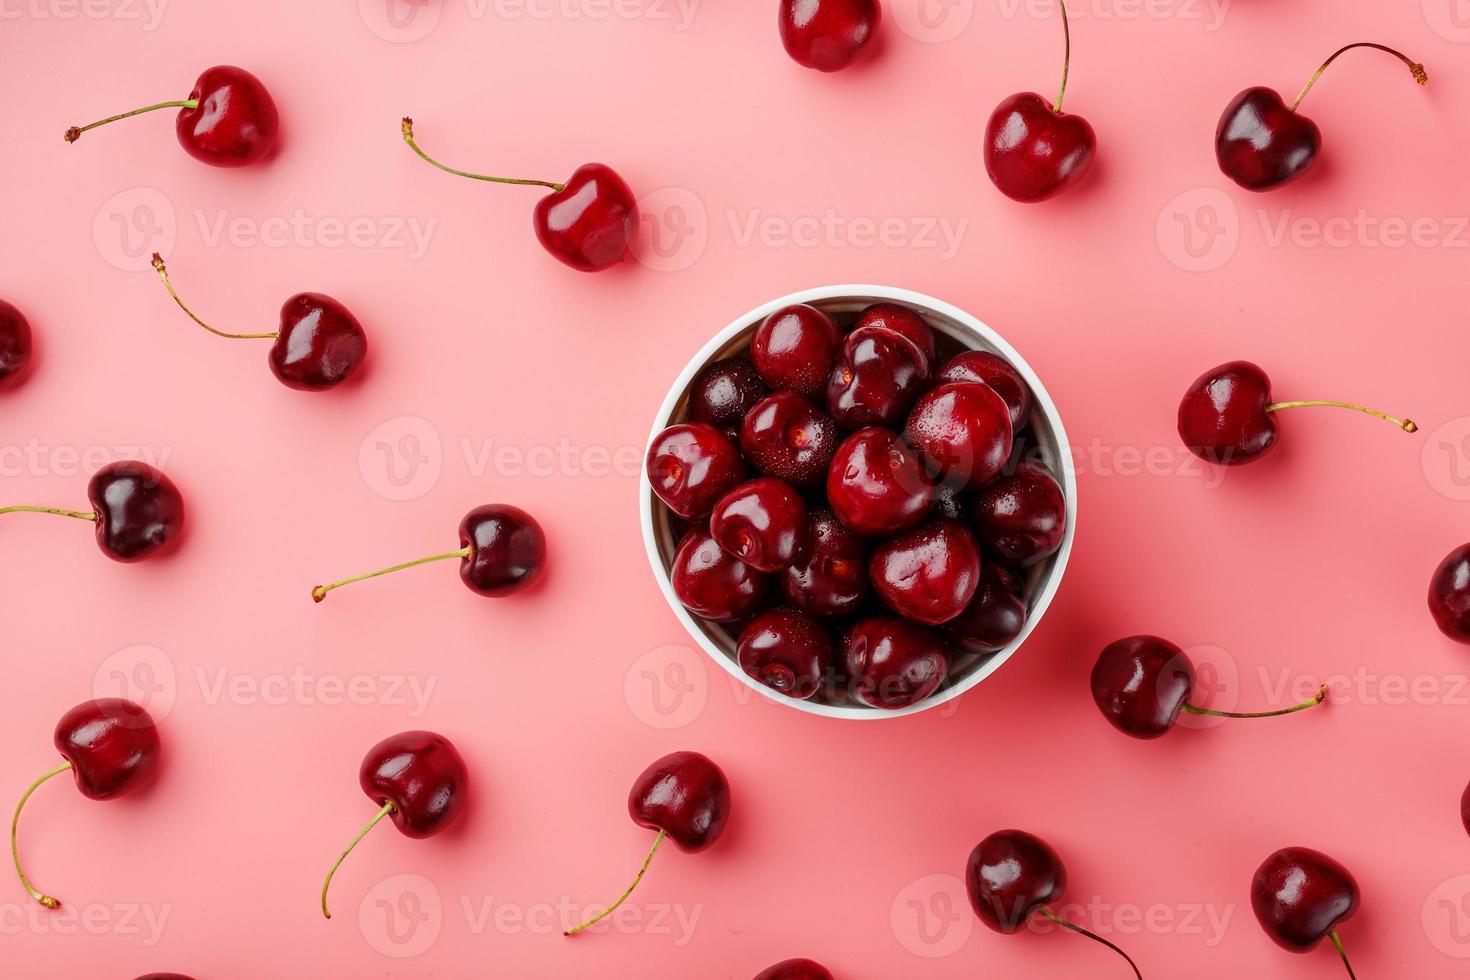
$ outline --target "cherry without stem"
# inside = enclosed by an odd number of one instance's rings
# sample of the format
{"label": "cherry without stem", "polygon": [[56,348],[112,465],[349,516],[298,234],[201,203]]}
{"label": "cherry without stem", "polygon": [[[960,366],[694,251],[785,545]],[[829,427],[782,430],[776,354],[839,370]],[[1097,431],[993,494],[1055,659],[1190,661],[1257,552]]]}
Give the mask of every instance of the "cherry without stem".
{"label": "cherry without stem", "polygon": [[804,303],[780,308],[766,318],[757,328],[751,342],[751,357],[764,382],[774,390],[791,390],[808,397],[815,397],[824,392],[828,375],[836,360],[843,339],[834,319],[825,312]]}
{"label": "cherry without stem", "polygon": [[792,391],[779,391],[758,403],[745,418],[740,433],[740,446],[751,465],[764,474],[781,479],[802,488],[810,488],[820,484],[837,449],[838,434],[835,422],[803,396]]}
{"label": "cherry without stem", "polygon": [[919,398],[908,417],[904,429],[904,439],[919,452],[938,481],[977,489],[992,481],[1001,473],[1012,451],[1013,435],[1009,406],[990,385],[968,382],[948,382],[932,389]]}
{"label": "cherry without stem", "polygon": [[776,608],[757,614],[741,632],[736,659],[746,674],[766,686],[796,700],[809,699],[821,687],[831,668],[834,648],[831,633],[825,625],[808,614],[789,608]]}
{"label": "cherry without stem", "polygon": [[788,567],[795,561],[800,546],[808,510],[803,499],[789,484],[768,476],[737,485],[718,502],[711,516],[711,534],[728,553],[759,571],[773,573]]}
{"label": "cherry without stem", "polygon": [[849,697],[863,705],[890,710],[900,709],[922,702],[936,691],[946,678],[949,664],[947,651],[939,637],[927,627],[911,621],[894,617],[875,617],[857,621],[844,638],[842,664],[847,680]]}
{"label": "cherry without stem", "polygon": [[768,968],[757,975],[753,980],[833,980],[832,974],[822,965],[812,960],[804,958],[784,960]]}
{"label": "cherry without stem", "polygon": [[810,512],[803,532],[801,548],[794,562],[780,573],[779,582],[788,603],[810,614],[825,617],[843,616],[857,611],[868,592],[868,579],[866,571],[868,547],[863,538],[843,524],[830,509],[822,508]]}
{"label": "cherry without stem", "polygon": [[909,619],[925,624],[936,625],[952,620],[965,610],[979,586],[981,574],[980,548],[969,531],[958,521],[940,519],[888,539],[877,546],[870,559],[869,577],[877,594],[889,608]]}
{"label": "cherry without stem", "polygon": [[1444,635],[1458,642],[1470,644],[1470,542],[1456,548],[1443,559],[1432,576],[1428,592],[1428,606],[1436,624]]}
{"label": "cherry without stem", "polygon": [[0,390],[18,385],[28,372],[31,364],[32,346],[32,335],[28,320],[16,307],[0,299]]}
{"label": "cherry without stem", "polygon": [[878,0],[780,0],[778,11],[778,28],[783,45],[789,56],[802,66],[824,72],[834,72],[850,66],[870,43],[880,23],[881,9]]}
{"label": "cherry without stem", "polygon": [[707,423],[726,430],[739,428],[746,414],[770,392],[751,359],[744,357],[734,357],[718,361],[703,368],[691,384],[689,404],[689,416],[694,421]]}
{"label": "cherry without stem", "polygon": [[944,364],[935,379],[939,384],[964,381],[988,384],[1008,405],[1013,433],[1019,433],[1029,421],[1032,397],[1028,386],[1014,366],[997,354],[983,350],[968,350],[957,354]]}
{"label": "cherry without stem", "polygon": [[185,510],[181,494],[169,478],[151,465],[138,461],[122,461],[104,465],[90,478],[87,495],[94,510],[87,512],[32,505],[0,506],[0,514],[24,512],[49,514],[90,521],[95,525],[96,539],[104,554],[116,561],[130,563],[165,554],[176,545],[184,526]]}
{"label": "cherry without stem", "polygon": [[645,471],[652,490],[669,509],[686,520],[696,520],[707,516],[719,500],[748,476],[746,464],[735,444],[713,425],[702,422],[686,422],[667,427],[653,439],[646,454]]}

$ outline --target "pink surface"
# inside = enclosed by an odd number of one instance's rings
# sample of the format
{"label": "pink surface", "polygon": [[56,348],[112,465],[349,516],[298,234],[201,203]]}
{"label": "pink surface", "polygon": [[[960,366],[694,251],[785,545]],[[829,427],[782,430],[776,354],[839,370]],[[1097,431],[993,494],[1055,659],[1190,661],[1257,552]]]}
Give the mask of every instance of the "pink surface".
{"label": "pink surface", "polygon": [[[1359,876],[1364,906],[1342,932],[1363,979],[1462,977],[1470,951],[1470,846],[1460,825],[1470,654],[1438,635],[1423,605],[1430,570],[1465,534],[1470,428],[1464,395],[1468,26],[1453,0],[1383,0],[1336,9],[1301,3],[1079,0],[1068,108],[1089,117],[1101,139],[1098,168],[1073,194],[1037,208],[1008,203],[983,178],[978,135],[993,104],[1016,89],[1054,90],[1059,26],[1044,3],[887,3],[880,56],[839,77],[800,70],[780,50],[770,3],[445,0],[419,10],[378,0],[321,4],[29,0],[4,7],[5,209],[0,292],[30,314],[42,356],[36,376],[3,400],[3,499],[80,506],[89,470],[115,455],[160,459],[190,500],[192,533],[174,559],[129,567],[108,562],[79,523],[23,514],[4,519],[0,586],[8,676],[0,714],[0,785],[12,798],[54,761],[50,732],[62,711],[97,692],[150,698],[169,754],[161,782],[140,798],[93,804],[60,779],[36,794],[21,829],[28,871],[69,905],[47,914],[10,881],[0,906],[7,975],[128,977],[153,969],[217,978],[273,976],[746,977],[789,955],[823,959],[840,978],[1123,977],[1125,965],[1076,936],[991,934],[970,917],[957,879],[970,847],[990,830],[1016,825],[1048,837],[1069,864],[1069,914],[1130,949],[1150,978],[1342,977],[1330,948],[1296,958],[1270,944],[1248,910],[1249,874],[1273,848],[1299,842],[1333,853]],[[712,331],[772,295],[834,281],[884,282],[929,292],[970,310],[1009,337],[1047,381],[1077,446],[1082,503],[1076,552],[1054,609],[1012,662],[954,706],[882,725],[833,722],[768,705],[705,664],[658,594],[639,541],[636,460],[667,383]],[[1112,732],[1090,702],[1086,673],[1102,644],[1140,630],[1168,635],[1218,667],[1215,703],[1264,708],[1330,680],[1332,705],[1284,720],[1228,723],[1145,745]],[[457,165],[558,180],[589,158],[614,164],[643,196],[654,236],[642,264],[598,277],[569,272],[539,250],[529,224],[536,190],[482,186],[429,170],[398,139],[408,112],[426,149]],[[1215,168],[1210,137],[1220,108],[1249,83],[1293,92],[1330,49],[1358,38],[1400,45],[1430,68],[1425,92],[1391,59],[1358,51],[1335,67],[1307,103],[1328,144],[1319,173],[1270,197],[1237,192]],[[1284,397],[1358,400],[1420,420],[1418,437],[1343,412],[1295,412],[1273,457],[1222,477],[1178,449],[1174,405],[1199,371],[1235,356],[1259,361]],[[361,754],[384,734],[420,726],[455,739],[473,770],[474,807],[451,833],[418,842],[379,827],[337,875],[333,922],[314,908],[328,863],[374,811],[355,783]],[[651,840],[624,812],[630,780],[654,757],[680,747],[708,752],[728,770],[737,806],[726,838],[705,854],[662,853],[625,914],[601,934],[562,940],[560,926],[623,889]],[[355,310],[372,338],[371,372],[353,389],[312,397],[276,384],[263,345],[215,340],[184,322],[145,263],[155,247],[195,308],[227,327],[269,329],[286,294],[325,290]],[[253,69],[279,100],[287,144],[266,168],[218,172],[187,157],[162,113],[62,142],[65,126],[184,93],[215,62]],[[536,593],[504,602],[476,598],[444,563],[309,601],[312,583],[452,546],[459,516],[485,500],[528,506],[550,533],[554,565]]]}

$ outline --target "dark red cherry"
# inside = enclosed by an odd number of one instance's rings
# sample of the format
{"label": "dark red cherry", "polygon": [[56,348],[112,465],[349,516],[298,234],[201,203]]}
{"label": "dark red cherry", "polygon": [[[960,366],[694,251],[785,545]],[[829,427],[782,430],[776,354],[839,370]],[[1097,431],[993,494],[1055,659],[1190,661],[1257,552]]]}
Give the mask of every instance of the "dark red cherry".
{"label": "dark red cherry", "polygon": [[677,550],[670,572],[673,588],[680,601],[697,616],[713,622],[729,622],[743,618],[756,610],[764,599],[769,587],[769,577],[727,553],[706,531],[694,530],[686,536]]}
{"label": "dark red cherry", "polygon": [[711,519],[711,534],[723,549],[743,562],[762,572],[777,572],[789,566],[796,558],[807,516],[807,508],[803,499],[788,483],[766,476],[738,485],[722,498],[714,509]]}
{"label": "dark red cherry", "polygon": [[31,365],[32,342],[31,330],[26,317],[10,303],[0,299],[0,390],[17,385],[27,374]]}
{"label": "dark red cherry", "polygon": [[121,562],[135,562],[167,553],[176,544],[184,525],[185,511],[183,499],[173,482],[158,469],[140,461],[123,461],[105,465],[94,474],[88,484],[88,497],[94,509],[98,544],[109,557]]}
{"label": "dark red cherry", "polygon": [[1463,793],[1461,799],[1461,810],[1462,822],[1467,832],[1470,833],[1470,784]]}
{"label": "dark red cherry", "polygon": [[829,413],[843,427],[853,430],[870,426],[895,426],[922,392],[928,380],[929,372],[925,356],[912,340],[887,328],[866,327],[854,331],[845,338],[838,362],[831,372],[826,389],[826,402]]}
{"label": "dark red cherry", "polygon": [[871,41],[881,19],[881,10],[878,0],[779,0],[778,23],[782,43],[790,57],[802,66],[825,72],[833,72],[849,67]]}
{"label": "dark red cherry", "polygon": [[1000,474],[1011,454],[1013,438],[1009,406],[990,385],[968,382],[950,382],[932,389],[920,398],[909,415],[904,428],[904,438],[920,455],[939,481],[977,489],[989,483]]}
{"label": "dark red cherry", "polygon": [[723,495],[746,478],[747,469],[738,449],[720,430],[708,423],[679,423],[664,430],[651,443],[646,456],[646,473],[655,495],[678,516],[691,520],[707,516]]}
{"label": "dark red cherry", "polygon": [[982,564],[979,585],[972,600],[958,616],[944,624],[941,634],[952,647],[964,653],[986,655],[998,652],[1014,640],[1026,623],[1027,608],[1020,591],[1020,584],[1011,571],[993,560]]}
{"label": "dark red cherry", "polygon": [[796,561],[780,573],[779,580],[782,591],[789,603],[807,613],[825,617],[843,616],[857,611],[868,592],[867,561],[867,545],[863,538],[845,526],[831,510],[825,508],[809,512]]}
{"label": "dark red cherry", "polygon": [[361,839],[386,816],[403,835],[412,839],[428,838],[442,832],[457,819],[464,807],[468,783],[468,770],[456,747],[444,736],[428,731],[407,731],[385,738],[370,749],[360,765],[359,782],[364,793],[381,809],[338,858],[326,876],[321,895],[321,908],[326,919],[331,917],[327,904],[328,888],[339,866]]}
{"label": "dark red cherry", "polygon": [[1429,609],[1440,630],[1448,637],[1462,643],[1470,643],[1470,544],[1464,544],[1451,551],[1438,566],[1432,576],[1428,592]]}
{"label": "dark red cherry", "polygon": [[822,965],[804,958],[786,960],[769,967],[756,976],[753,980],[833,980],[833,975]]}
{"label": "dark red cherry", "polygon": [[1056,553],[1060,548],[1066,527],[1066,503],[1061,487],[1045,466],[1028,458],[1020,462],[1012,473],[1000,477],[979,492],[973,505],[974,525],[979,539],[1007,561],[1023,567],[1033,565]]}
{"label": "dark red cherry", "polygon": [[1078,182],[1090,168],[1096,150],[1096,136],[1090,124],[1080,116],[1062,113],[1038,93],[1024,92],[1012,95],[1001,102],[990,116],[985,133],[984,155],[987,174],[998,189],[1009,198],[1024,203],[1034,203],[1050,199]]}
{"label": "dark red cherry", "polygon": [[970,532],[957,521],[940,519],[886,540],[874,550],[869,563],[869,576],[875,591],[889,608],[914,621],[934,625],[949,621],[963,612],[974,596],[980,582],[981,560],[979,547]]}
{"label": "dark red cherry", "polygon": [[852,699],[872,707],[892,710],[907,707],[923,701],[936,691],[947,677],[948,657],[943,643],[931,629],[908,620],[889,617],[861,619],[845,635],[842,665],[848,678],[848,694]]}
{"label": "dark red cherry", "polygon": [[932,374],[932,369],[938,364],[936,343],[933,331],[921,315],[911,308],[894,303],[883,302],[871,305],[862,311],[854,324],[854,330],[872,327],[885,329],[909,339],[924,356],[927,372]]}
{"label": "dark red cherry", "polygon": [[1019,433],[1029,421],[1032,397],[1028,386],[1017,370],[1007,360],[992,352],[981,350],[970,350],[959,353],[946,362],[936,377],[937,383],[962,382],[974,382],[988,385],[998,393],[1008,406],[1013,433]]}
{"label": "dark red cherry", "polygon": [[191,976],[175,973],[149,973],[134,979],[137,980],[194,980]]}
{"label": "dark red cherry", "polygon": [[783,607],[759,613],[742,631],[738,646],[738,662],[747,675],[786,696],[800,700],[811,698],[822,685],[832,665],[833,639],[827,627],[815,618],[797,610]]}
{"label": "dark red cherry", "polygon": [[757,329],[751,342],[751,356],[760,375],[772,389],[794,391],[811,398],[822,395],[842,342],[842,337],[835,321],[829,314],[809,305],[797,304],[779,309],[764,320]]}
{"label": "dark red cherry", "polygon": [[690,387],[689,414],[693,421],[708,423],[722,429],[738,429],[748,412],[770,393],[751,360],[744,357],[732,357],[709,364],[697,374]]}
{"label": "dark red cherry", "polygon": [[1251,884],[1251,904],[1257,919],[1267,934],[1282,948],[1303,954],[1316,947],[1324,937],[1331,936],[1346,964],[1346,957],[1336,932],[1337,927],[1356,913],[1359,903],[1359,888],[1353,876],[1342,864],[1325,854],[1307,847],[1286,847],[1270,855],[1254,873]]}
{"label": "dark red cherry", "polygon": [[740,432],[740,446],[751,465],[761,472],[804,488],[819,485],[825,476],[837,446],[838,437],[835,422],[804,397],[793,392],[784,391],[775,393],[757,404],[746,417]]}
{"label": "dark red cherry", "polygon": [[889,535],[919,525],[928,514],[933,502],[932,484],[916,453],[894,433],[886,429],[870,428],[852,434],[839,446],[828,471],[827,488],[829,506],[845,525],[856,532],[870,536]]}

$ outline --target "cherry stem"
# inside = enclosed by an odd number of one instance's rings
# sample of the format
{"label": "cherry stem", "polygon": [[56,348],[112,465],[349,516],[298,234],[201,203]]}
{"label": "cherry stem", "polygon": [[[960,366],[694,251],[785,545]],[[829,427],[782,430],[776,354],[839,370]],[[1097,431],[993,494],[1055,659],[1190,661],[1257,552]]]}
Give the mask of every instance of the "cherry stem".
{"label": "cherry stem", "polygon": [[1053,107],[1053,112],[1060,113],[1069,75],[1070,63],[1070,29],[1064,0],[1058,0],[1058,4],[1064,32],[1064,63],[1062,77],[1059,92]]}
{"label": "cherry stem", "polygon": [[555,191],[562,191],[565,185],[542,180],[509,178],[485,175],[455,169],[443,164],[426,154],[416,143],[413,132],[413,119],[404,116],[401,123],[401,130],[404,140],[417,155],[432,165],[451,174],[477,180],[506,184],[539,186],[549,188]]}
{"label": "cherry stem", "polygon": [[596,924],[621,906],[632,893],[642,879],[649,868],[660,845],[668,833],[661,828],[642,866],[629,886],[618,898],[599,914],[564,932],[563,935],[569,937],[577,934]]}
{"label": "cherry stem", "polygon": [[1133,970],[1137,979],[1142,980],[1141,972],[1135,963],[1121,948],[1098,935],[1068,921],[1057,915],[1048,909],[1041,908],[1040,913],[1055,923],[1104,945],[1116,952],[1125,959]]}
{"label": "cherry stem", "polygon": [[152,266],[159,274],[167,290],[178,306],[197,324],[216,336],[231,339],[275,339],[280,335],[276,332],[243,334],[229,333],[214,328],[194,314],[178,295],[169,278],[164,261],[158,252],[152,254]]}
{"label": "cherry stem", "polygon": [[1336,401],[1308,400],[1310,401],[1291,401],[1268,404],[1264,410],[1268,413],[1286,409],[1305,407],[1332,407],[1348,409],[1370,415],[1387,421],[1409,433],[1418,431],[1418,425],[1410,419],[1401,419],[1364,406]]}
{"label": "cherry stem", "polygon": [[1423,65],[1410,59],[1399,51],[1380,44],[1369,42],[1358,42],[1344,46],[1332,54],[1308,81],[1297,96],[1290,107],[1293,112],[1329,66],[1341,55],[1347,51],[1362,47],[1372,48],[1392,55],[1400,60],[1408,67],[1413,78],[1421,87],[1428,84],[1428,76]]}
{"label": "cherry stem", "polygon": [[313,587],[312,596],[315,602],[321,602],[330,591],[346,585],[424,564],[452,558],[468,558],[473,550],[467,546],[454,551],[425,557],[341,580],[324,586],[318,585]]}
{"label": "cherry stem", "polygon": [[83,132],[117,121],[157,110],[171,108],[181,108],[196,109],[199,105],[198,100],[185,100],[164,102],[136,109],[102,119],[84,126],[68,128],[64,135],[64,139],[69,143],[73,143],[77,141]]}
{"label": "cherry stem", "polygon": [[42,893],[32,885],[22,869],[18,853],[17,840],[17,829],[21,813],[27,801],[34,791],[49,779],[72,768],[71,762],[67,761],[38,778],[25,792],[17,805],[12,822],[10,843],[15,868],[21,882],[30,896],[44,907],[55,910],[62,904],[58,899]]}
{"label": "cherry stem", "polygon": [[381,809],[353,840],[339,856],[329,871],[324,882],[321,894],[321,909],[325,918],[330,919],[331,915],[328,909],[327,898],[328,890],[335,873],[346,858],[360,841],[385,817],[394,812],[397,807],[390,801],[384,803]]}
{"label": "cherry stem", "polygon": [[1246,719],[1282,716],[1315,707],[1326,700],[1329,688],[1324,684],[1313,697],[1302,703],[1283,709],[1258,712],[1230,712],[1204,708],[1187,703],[1181,709],[1194,714],[1226,718]]}
{"label": "cherry stem", "polygon": [[1329,935],[1347,970],[1349,977],[1353,980],[1357,980],[1356,975],[1353,970],[1349,961],[1342,943],[1335,929],[1329,931]]}
{"label": "cherry stem", "polygon": [[0,514],[23,512],[49,514],[91,521],[95,522],[99,518],[95,512],[83,512],[56,508],[28,505],[15,505],[0,508]]}

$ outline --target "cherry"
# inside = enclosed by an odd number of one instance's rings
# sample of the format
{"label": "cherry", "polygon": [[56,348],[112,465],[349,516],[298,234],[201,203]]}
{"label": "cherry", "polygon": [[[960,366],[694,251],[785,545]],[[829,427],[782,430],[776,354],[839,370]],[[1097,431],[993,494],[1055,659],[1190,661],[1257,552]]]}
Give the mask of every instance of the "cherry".
{"label": "cherry", "polygon": [[896,425],[920,394],[929,377],[927,360],[920,347],[906,337],[887,328],[865,327],[855,330],[846,337],[837,363],[828,380],[826,398],[828,411],[839,424],[849,429]]}
{"label": "cherry", "polygon": [[744,357],[732,357],[708,365],[697,374],[691,385],[689,401],[689,414],[692,420],[707,423],[722,429],[738,428],[749,411],[770,393],[752,361]]}
{"label": "cherry", "polygon": [[993,930],[1008,935],[1018,932],[1033,915],[1039,915],[1055,924],[1099,942],[1116,952],[1127,961],[1138,979],[1142,980],[1139,969],[1122,949],[1097,935],[1064,919],[1046,906],[1060,900],[1066,885],[1065,869],[1056,851],[1040,838],[1021,830],[1003,830],[989,835],[973,849],[966,864],[965,879],[970,904],[979,919]]}
{"label": "cherry", "polygon": [[1037,461],[1027,459],[1019,463],[1013,472],[998,479],[982,490],[975,499],[973,511],[975,528],[980,540],[1006,560],[1023,567],[1033,565],[1058,552],[1064,536],[1066,521],[1066,502],[1060,486],[1047,468]]}
{"label": "cherry", "polygon": [[331,918],[327,902],[328,889],[337,870],[359,842],[385,817],[389,817],[403,836],[419,840],[436,835],[451,825],[463,810],[468,781],[468,770],[456,747],[444,736],[428,731],[407,731],[385,738],[370,749],[360,765],[359,782],[362,790],[380,809],[335,861],[325,879],[321,894],[321,907],[324,917]]}
{"label": "cherry", "polygon": [[1428,591],[1428,605],[1436,624],[1445,635],[1461,643],[1470,643],[1470,544],[1465,544],[1451,551],[1435,570]]}
{"label": "cherry", "polygon": [[883,709],[899,709],[921,702],[934,693],[947,677],[948,657],[943,643],[931,629],[908,620],[888,617],[873,617],[858,621],[848,632],[843,643],[843,665],[848,678],[848,695],[860,703]]}
{"label": "cherry", "polygon": [[121,461],[105,465],[95,472],[88,484],[88,497],[94,511],[87,512],[28,505],[0,507],[0,514],[16,512],[44,513],[92,521],[96,526],[96,539],[104,554],[119,562],[130,563],[165,554],[175,546],[184,525],[185,510],[181,495],[171,480],[159,470],[141,461]]}
{"label": "cherry", "polygon": [[816,397],[825,391],[828,376],[836,361],[842,338],[835,320],[823,311],[804,303],[784,307],[771,314],[758,327],[751,342],[751,356],[761,377],[772,389],[793,391],[809,397]]}
{"label": "cherry", "polygon": [[783,961],[768,968],[756,976],[753,980],[833,980],[833,975],[823,966],[809,959],[797,958]]}
{"label": "cherry", "polygon": [[797,608],[812,615],[834,617],[850,614],[858,609],[868,592],[868,580],[866,572],[867,547],[863,539],[844,525],[831,510],[823,508],[809,512],[797,559],[779,575],[779,583],[787,601]]}
{"label": "cherry", "polygon": [[678,751],[656,760],[635,781],[629,795],[628,810],[635,825],[659,831],[646,859],[633,881],[622,895],[596,916],[564,932],[565,937],[575,935],[600,921],[619,907],[639,884],[666,836],[685,853],[697,853],[713,845],[722,834],[729,818],[731,803],[730,785],[723,771],[705,755],[690,751]]}
{"label": "cherry", "polygon": [[871,305],[862,311],[854,324],[854,330],[868,328],[882,328],[909,339],[925,357],[926,372],[932,373],[932,369],[937,363],[937,350],[935,338],[932,330],[920,314],[908,307],[893,303],[884,302]]}
{"label": "cherry", "polygon": [[290,296],[282,306],[279,331],[256,333],[228,333],[210,326],[185,305],[171,284],[164,261],[158,253],[152,253],[152,264],[175,302],[195,323],[217,336],[229,339],[273,339],[268,363],[277,378],[289,388],[307,391],[324,390],[342,383],[357,369],[366,355],[367,345],[365,333],[356,318],[338,301],[321,293],[305,292]]}
{"label": "cherry", "polygon": [[886,540],[877,547],[870,558],[869,575],[877,594],[893,611],[918,622],[935,625],[951,620],[965,610],[979,586],[981,569],[980,549],[973,536],[957,521],[940,519]]}
{"label": "cherry", "polygon": [[938,383],[959,382],[974,382],[988,385],[998,393],[1008,406],[1013,433],[1019,433],[1029,421],[1032,397],[1028,386],[1017,370],[1006,360],[998,355],[985,350],[968,350],[957,354],[944,364],[936,378]]}
{"label": "cherry", "polygon": [[834,72],[850,66],[870,42],[880,23],[881,9],[878,0],[779,0],[778,25],[783,46],[790,57],[802,66],[825,72]]}
{"label": "cherry", "polygon": [[459,539],[462,547],[454,551],[429,556],[312,588],[314,602],[321,602],[330,591],[356,582],[432,562],[454,558],[461,558],[460,577],[469,589],[481,595],[492,597],[506,596],[528,587],[540,576],[546,562],[546,540],[541,526],[531,515],[517,507],[501,504],[488,504],[474,508],[464,516],[459,526]]}
{"label": "cherry", "polygon": [[149,973],[134,979],[137,980],[194,980],[194,978],[186,975],[175,973]]}
{"label": "cherry", "polygon": [[1343,47],[1329,57],[1306,84],[1289,107],[1275,90],[1264,87],[1253,87],[1240,92],[1224,110],[1215,132],[1215,152],[1221,171],[1242,187],[1256,191],[1270,190],[1299,178],[1313,166],[1321,147],[1321,132],[1315,123],[1297,112],[1300,103],[1329,66],[1342,54],[1355,48],[1368,47],[1391,54],[1408,66],[1412,76],[1421,85],[1426,85],[1428,80],[1424,67],[1395,50],[1376,43],[1360,42]]}
{"label": "cherry", "polygon": [[994,561],[985,561],[981,568],[979,585],[969,605],[956,617],[943,624],[942,635],[951,646],[963,653],[985,655],[1000,651],[1018,636],[1025,623],[1027,608],[1021,594],[1020,584],[1011,571]]}
{"label": "cherry", "polygon": [[581,165],[565,183],[489,176],[450,168],[427,155],[415,142],[412,119],[404,117],[401,124],[402,136],[415,153],[431,165],[454,175],[495,183],[546,187],[553,191],[536,202],[533,223],[538,240],[550,254],[568,266],[583,272],[596,272],[616,266],[626,258],[637,233],[639,216],[636,199],[625,180],[609,166],[599,163]]}
{"label": "cherry", "polygon": [[769,587],[769,577],[727,553],[711,535],[701,529],[687,533],[677,550],[671,569],[671,580],[676,595],[685,606],[703,619],[715,622],[729,622],[740,619],[754,611],[764,599]]}
{"label": "cherry", "polygon": [[676,424],[662,431],[651,443],[646,458],[646,473],[654,493],[677,515],[690,521],[707,516],[721,497],[748,476],[746,466],[735,445],[718,429],[707,423],[696,422]]}
{"label": "cherry", "polygon": [[1311,708],[1326,701],[1327,688],[1324,684],[1313,698],[1288,708],[1261,712],[1238,713],[1203,708],[1189,702],[1196,681],[1193,665],[1181,648],[1169,641],[1153,635],[1138,635],[1115,641],[1103,649],[1091,673],[1091,693],[1103,716],[1120,731],[1139,739],[1155,739],[1170,731],[1181,711],[1199,715],[1244,719],[1282,716]]}
{"label": "cherry", "polygon": [[790,566],[797,556],[808,508],[800,495],[783,481],[767,477],[740,484],[723,497],[714,509],[711,519],[711,534],[726,552],[759,571],[773,573]]}
{"label": "cherry", "polygon": [[763,684],[791,698],[802,700],[812,697],[822,685],[832,665],[833,639],[827,627],[807,614],[790,608],[775,608],[759,614],[742,630],[738,646],[738,661],[746,674]]}
{"label": "cherry", "polygon": [[1355,913],[1359,903],[1359,887],[1349,871],[1328,855],[1306,847],[1286,847],[1270,855],[1254,873],[1251,885],[1252,908],[1263,929],[1282,948],[1298,953],[1305,953],[1316,947],[1325,936],[1330,937],[1350,976],[1354,976],[1336,928]]}
{"label": "cherry", "polygon": [[258,78],[243,69],[229,66],[217,66],[205,70],[199,77],[187,100],[158,103],[67,130],[65,140],[72,144],[86,131],[123,119],[160,109],[180,108],[176,123],[177,138],[186,151],[197,160],[216,167],[241,167],[258,162],[269,156],[275,147],[279,132],[279,115],[273,99]]}
{"label": "cherry", "polygon": [[914,527],[923,521],[933,502],[933,486],[914,451],[895,434],[887,429],[869,428],[852,434],[839,446],[828,471],[827,488],[829,506],[846,526],[858,533],[872,536],[892,534]]}
{"label": "cherry", "polygon": [[134,791],[148,784],[156,776],[159,753],[159,735],[154,721],[142,707],[128,700],[105,698],[81,703],[64,714],[55,728],[54,745],[65,761],[38,778],[22,795],[14,813],[11,831],[11,847],[17,873],[28,894],[37,902],[50,909],[60,908],[60,901],[37,890],[27,878],[21,867],[16,839],[19,819],[25,804],[38,787],[53,777],[70,770],[79,791],[90,800],[108,800]]}
{"label": "cherry", "polygon": [[1009,407],[997,392],[988,385],[970,382],[951,382],[939,386],[922,395],[909,415],[904,428],[904,438],[921,456],[940,482],[962,485],[970,489],[980,488],[1000,474],[1011,454],[1013,438]]}
{"label": "cherry", "polygon": [[780,391],[759,402],[745,418],[740,435],[740,446],[749,462],[760,472],[804,488],[819,485],[827,472],[836,450],[838,438],[835,422],[796,392]]}
{"label": "cherry", "polygon": [[17,385],[27,374],[31,365],[32,342],[30,326],[25,316],[16,307],[0,299],[0,390]]}
{"label": "cherry", "polygon": [[1030,92],[1014,94],[1001,102],[993,112],[987,124],[984,155],[987,174],[998,189],[1013,200],[1026,203],[1040,202],[1056,195],[1077,183],[1090,168],[1096,148],[1095,132],[1083,117],[1061,113],[1070,68],[1070,31],[1064,0],[1058,0],[1064,35],[1064,63],[1060,88],[1055,102],[1049,105],[1040,95]]}
{"label": "cherry", "polygon": [[1468,834],[1470,831],[1470,784],[1463,793],[1461,799],[1461,812],[1462,822]]}
{"label": "cherry", "polygon": [[1248,361],[1231,361],[1208,371],[1195,380],[1181,400],[1178,413],[1178,431],[1185,445],[1201,459],[1223,465],[1238,465],[1257,460],[1274,446],[1277,430],[1270,414],[1280,410],[1301,407],[1334,407],[1350,409],[1383,419],[1413,434],[1419,428],[1411,420],[1399,419],[1359,405],[1333,401],[1271,401],[1269,379],[1261,368]]}

